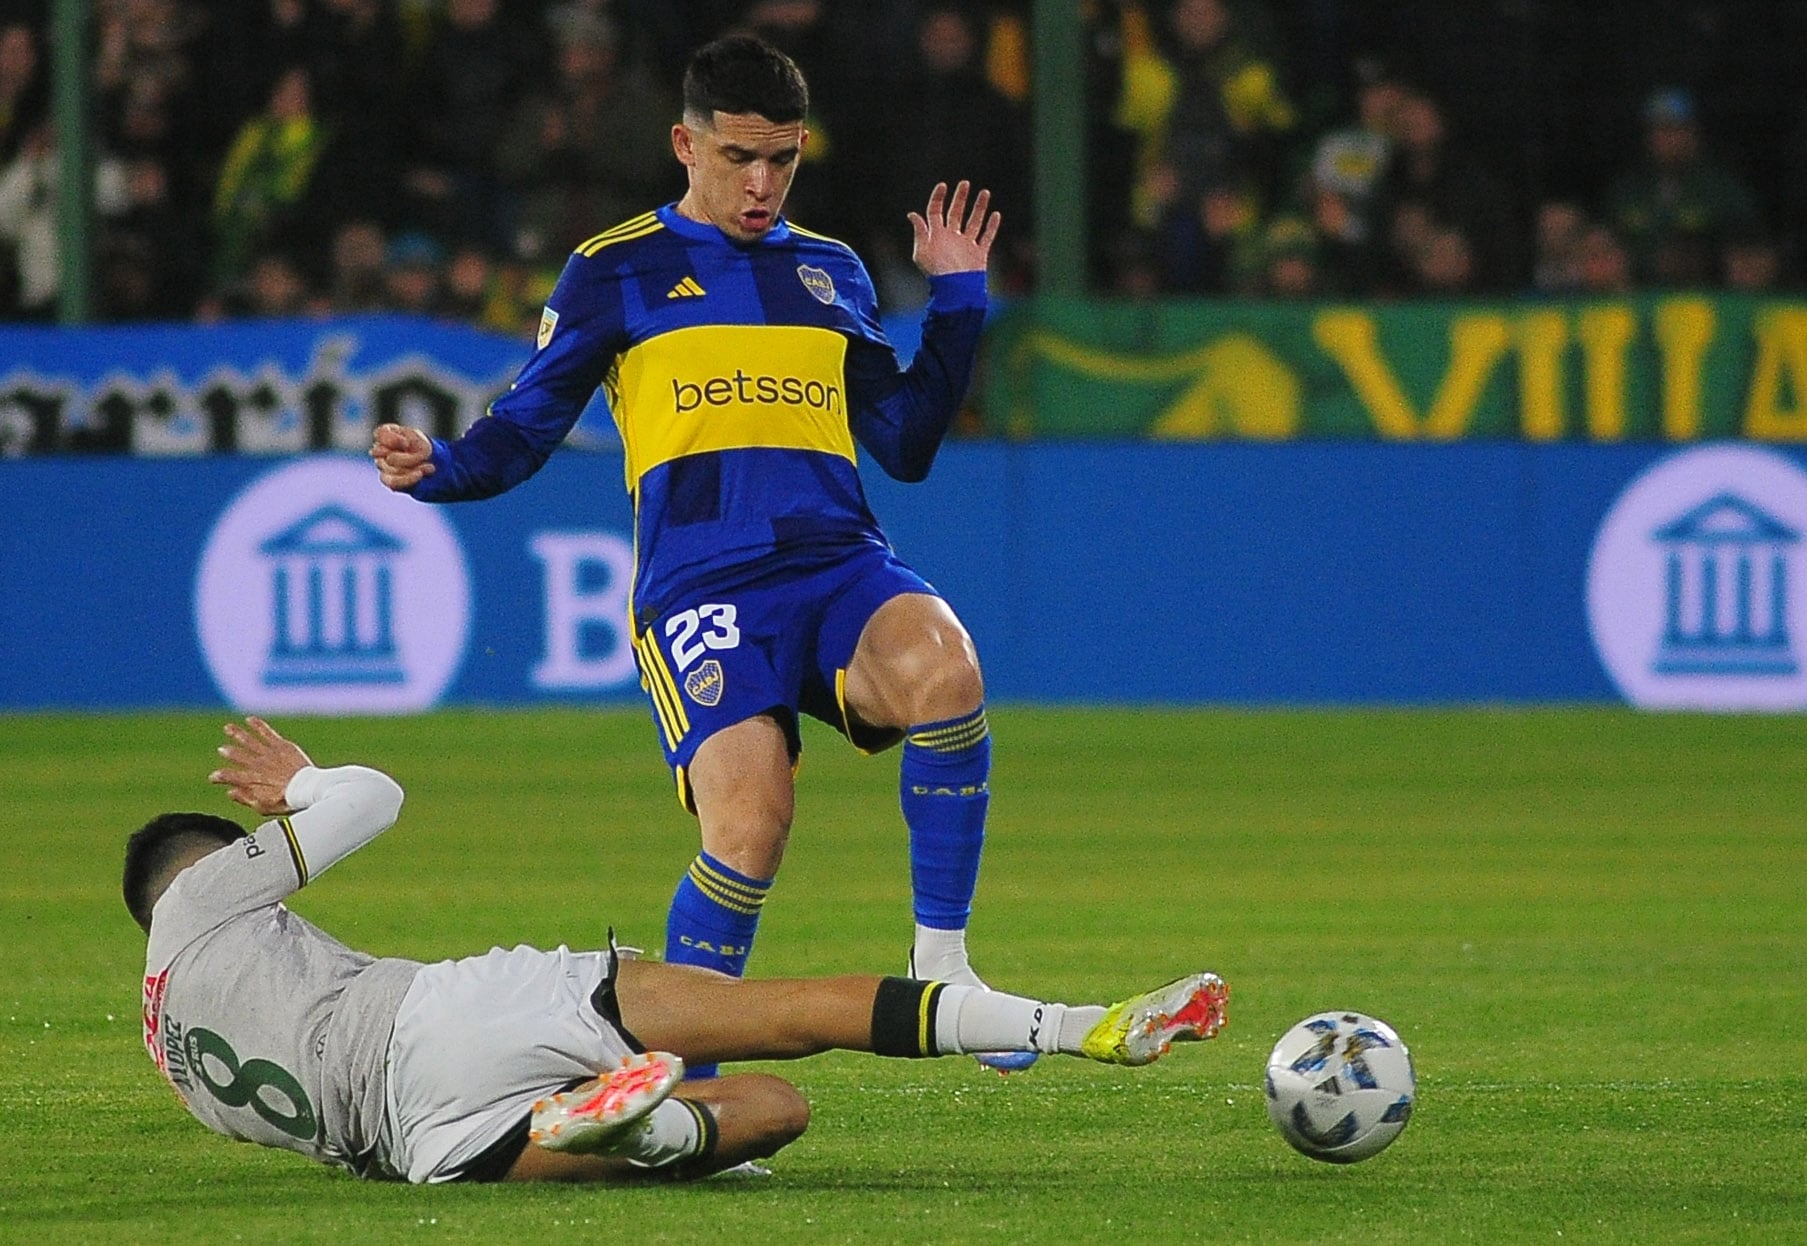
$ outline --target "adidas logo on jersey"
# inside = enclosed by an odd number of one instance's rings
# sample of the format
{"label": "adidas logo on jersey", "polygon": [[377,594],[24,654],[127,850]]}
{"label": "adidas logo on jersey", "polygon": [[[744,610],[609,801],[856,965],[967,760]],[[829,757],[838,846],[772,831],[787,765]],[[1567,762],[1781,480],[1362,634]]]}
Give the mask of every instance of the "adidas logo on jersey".
{"label": "adidas logo on jersey", "polygon": [[687,275],[667,293],[667,300],[674,299],[703,296],[706,292],[694,278]]}

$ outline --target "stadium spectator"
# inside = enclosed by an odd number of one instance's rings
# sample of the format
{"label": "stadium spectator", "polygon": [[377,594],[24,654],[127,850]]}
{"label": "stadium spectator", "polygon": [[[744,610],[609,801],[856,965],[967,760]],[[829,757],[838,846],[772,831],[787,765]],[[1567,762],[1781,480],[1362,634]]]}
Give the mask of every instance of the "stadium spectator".
{"label": "stadium spectator", "polygon": [[315,299],[300,268],[292,257],[280,251],[268,251],[256,257],[244,282],[243,314],[253,317],[266,318],[292,317],[323,312],[326,304]]}
{"label": "stadium spectator", "polygon": [[[1408,89],[1400,95],[1393,112],[1394,154],[1382,186],[1376,217],[1386,229],[1378,242],[1391,248],[1378,277],[1382,288],[1407,293],[1429,281],[1443,291],[1463,267],[1469,271],[1459,287],[1492,294],[1520,286],[1518,226],[1508,206],[1505,188],[1479,159],[1452,140],[1443,106],[1422,90]],[[1465,265],[1457,260],[1461,249],[1469,253]]]}
{"label": "stadium spectator", "polygon": [[[916,73],[895,101],[887,134],[877,221],[870,247],[882,304],[888,307],[917,307],[928,301],[927,281],[909,260],[907,241],[895,224],[917,206],[922,186],[964,180],[993,189],[993,203],[1014,220],[1029,202],[1028,126],[1020,110],[985,79],[978,33],[969,14],[958,4],[934,3],[925,7],[917,29]],[[1020,273],[1027,263],[1020,241],[1015,251],[994,251],[993,262]]]}
{"label": "stadium spectator", "polygon": [[402,148],[402,128],[405,122],[404,51],[401,28],[389,5],[375,0],[315,0],[318,6],[305,55],[316,89],[317,110],[333,130],[333,151],[322,172],[321,202],[333,224],[363,216],[393,224],[399,213],[396,167]]}
{"label": "stadium spectator", "polygon": [[10,161],[17,153],[25,134],[44,117],[48,105],[48,79],[43,71],[37,35],[27,22],[11,21],[0,26],[0,165]]}
{"label": "stadium spectator", "polygon": [[1577,242],[1575,255],[1576,289],[1578,293],[1592,296],[1629,294],[1634,288],[1631,260],[1626,248],[1609,226],[1593,224],[1584,228]]}
{"label": "stadium spectator", "polygon": [[1587,216],[1578,205],[1569,200],[1551,200],[1538,207],[1534,222],[1532,286],[1538,293],[1557,296],[1574,293],[1579,287],[1578,255],[1579,245],[1588,226]]}
{"label": "stadium spectator", "polygon": [[1610,219],[1630,249],[1635,276],[1641,283],[1667,288],[1712,286],[1720,277],[1725,239],[1759,224],[1752,193],[1728,168],[1706,152],[1694,96],[1683,89],[1662,89],[1649,96],[1644,109],[1644,157],[1614,182],[1608,197]]}
{"label": "stadium spectator", "polygon": [[490,254],[475,244],[467,243],[454,250],[444,268],[442,296],[437,311],[441,316],[475,325],[484,319],[491,301],[495,276],[495,264]]}
{"label": "stadium spectator", "polygon": [[683,184],[674,174],[669,131],[679,112],[676,98],[653,81],[641,66],[623,63],[620,32],[609,19],[582,11],[567,15],[553,27],[557,46],[554,78],[527,95],[514,110],[497,146],[495,168],[513,192],[516,212],[510,248],[523,258],[549,260],[565,255],[582,240],[643,210],[645,203],[674,199]]}
{"label": "stadium spectator", "polygon": [[1404,97],[1404,87],[1377,58],[1361,58],[1355,65],[1357,113],[1354,124],[1332,130],[1319,139],[1311,155],[1305,190],[1319,228],[1332,241],[1352,249],[1365,247],[1374,235],[1376,203],[1392,157],[1395,116]]}
{"label": "stadium spectator", "polygon": [[49,319],[54,313],[60,286],[60,264],[56,228],[56,192],[58,177],[49,123],[41,121],[23,136],[13,157],[0,170],[0,261],[0,293],[5,294],[8,319]]}
{"label": "stadium spectator", "polygon": [[380,225],[370,219],[355,219],[340,225],[333,235],[327,289],[333,310],[342,313],[355,313],[382,310],[387,304],[385,277],[386,241]]}
{"label": "stadium spectator", "polygon": [[1327,292],[1325,279],[1321,241],[1310,222],[1300,217],[1288,215],[1275,218],[1256,232],[1239,248],[1233,289],[1237,294],[1278,299],[1308,299]]}
{"label": "stadium spectator", "polygon": [[498,0],[447,0],[444,22],[434,30],[409,98],[412,161],[403,182],[411,198],[406,210],[416,223],[443,238],[472,239],[498,250],[511,244],[512,209],[493,161],[515,102],[534,84],[546,79],[546,62],[538,25],[503,17]]}
{"label": "stadium spectator", "polygon": [[1458,229],[1433,225],[1411,251],[1412,274],[1415,292],[1429,297],[1450,297],[1468,294],[1474,291],[1476,282],[1474,251],[1467,236]]}
{"label": "stadium spectator", "polygon": [[393,238],[387,250],[387,266],[384,279],[385,303],[388,310],[419,315],[437,315],[441,307],[443,249],[433,237],[421,232],[408,232]]}
{"label": "stadium spectator", "polygon": [[106,150],[128,157],[155,156],[169,174],[173,201],[181,210],[202,215],[225,139],[244,116],[238,108],[229,106],[216,118],[198,95],[202,76],[197,55],[211,32],[205,10],[181,0],[118,0],[100,7],[95,65],[99,140]]}
{"label": "stadium spectator", "polygon": [[1768,233],[1754,227],[1731,234],[1726,241],[1723,256],[1723,284],[1727,290],[1743,293],[1765,293],[1775,290],[1782,276],[1783,259],[1779,246]]}
{"label": "stadium spectator", "polygon": [[122,183],[119,208],[102,223],[97,251],[99,314],[107,320],[171,320],[187,318],[200,288],[202,235],[200,224],[174,200],[169,171],[155,155],[144,154],[121,161]]}
{"label": "stadium spectator", "polygon": [[1156,218],[1171,290],[1202,292],[1223,290],[1236,241],[1254,230],[1274,182],[1278,158],[1277,138],[1294,129],[1294,108],[1281,90],[1277,65],[1241,28],[1241,18],[1226,0],[1176,0],[1168,16],[1172,87],[1160,127],[1159,158],[1145,176],[1139,198]]}
{"label": "stadium spectator", "polygon": [[215,289],[227,288],[246,274],[255,253],[276,242],[312,249],[324,241],[324,214],[309,196],[315,186],[317,169],[328,146],[328,131],[314,112],[311,82],[306,68],[292,65],[276,78],[265,110],[246,121],[228,152],[215,189],[211,218],[215,242],[208,273]]}
{"label": "stadium spectator", "polygon": [[[54,316],[61,291],[63,267],[58,232],[58,201],[61,176],[52,123],[40,120],[23,138],[17,154],[0,169],[0,256],[10,253],[10,265],[0,262],[0,290],[8,299],[2,313],[9,319],[42,320]],[[117,160],[105,159],[96,168],[93,191],[97,213],[114,216],[128,207],[125,171]]]}

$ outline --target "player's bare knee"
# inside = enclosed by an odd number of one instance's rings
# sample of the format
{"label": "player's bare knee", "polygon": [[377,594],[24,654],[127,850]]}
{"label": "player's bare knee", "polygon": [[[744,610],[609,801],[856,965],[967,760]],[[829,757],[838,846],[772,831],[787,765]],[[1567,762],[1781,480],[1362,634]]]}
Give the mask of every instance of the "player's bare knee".
{"label": "player's bare knee", "polygon": [[924,663],[920,675],[912,684],[911,722],[915,723],[935,721],[969,714],[981,706],[984,699],[983,679],[975,657],[967,651],[941,651],[934,661]]}
{"label": "player's bare knee", "polygon": [[790,828],[789,811],[782,817],[765,817],[752,822],[730,822],[705,827],[702,836],[702,847],[710,856],[750,878],[767,879],[774,877],[787,847]]}
{"label": "player's bare knee", "polygon": [[788,786],[751,785],[739,790],[716,788],[697,791],[697,805],[703,847],[711,856],[750,877],[771,878],[784,853],[794,818],[794,790]]}
{"label": "player's bare knee", "polygon": [[763,1105],[766,1115],[765,1136],[774,1149],[787,1145],[801,1137],[807,1130],[812,1115],[808,1101],[795,1087],[779,1078],[773,1077],[769,1088],[770,1093]]}
{"label": "player's bare knee", "polygon": [[782,1078],[768,1074],[737,1074],[698,1096],[713,1104],[720,1120],[724,1146],[742,1155],[770,1155],[803,1135],[811,1120],[809,1103],[796,1088]]}

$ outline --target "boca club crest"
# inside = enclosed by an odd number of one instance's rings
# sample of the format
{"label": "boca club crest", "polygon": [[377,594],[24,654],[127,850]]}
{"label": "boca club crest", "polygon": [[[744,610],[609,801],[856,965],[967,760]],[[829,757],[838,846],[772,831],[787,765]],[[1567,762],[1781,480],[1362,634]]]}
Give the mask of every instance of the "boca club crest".
{"label": "boca club crest", "polygon": [[820,302],[826,305],[834,302],[836,294],[831,275],[823,269],[808,265],[799,265],[797,270],[800,280],[809,293]]}
{"label": "boca club crest", "polygon": [[712,658],[703,662],[686,675],[684,682],[685,693],[695,702],[706,707],[714,707],[719,703],[725,690],[725,676],[719,662]]}

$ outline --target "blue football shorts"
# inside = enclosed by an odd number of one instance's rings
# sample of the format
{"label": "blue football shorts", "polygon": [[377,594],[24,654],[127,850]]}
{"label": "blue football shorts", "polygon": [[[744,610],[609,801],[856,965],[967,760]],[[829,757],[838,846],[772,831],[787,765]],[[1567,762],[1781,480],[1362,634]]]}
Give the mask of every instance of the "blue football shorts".
{"label": "blue football shorts", "polygon": [[881,752],[902,740],[902,730],[875,728],[853,721],[845,706],[845,674],[865,624],[889,600],[904,593],[940,594],[885,547],[872,544],[828,565],[803,569],[781,566],[744,584],[677,596],[635,639],[636,658],[657,730],[682,803],[695,811],[686,772],[699,745],[713,734],[753,717],[770,714],[784,730],[794,764],[802,752],[797,715],[802,712],[831,725],[865,753]]}

